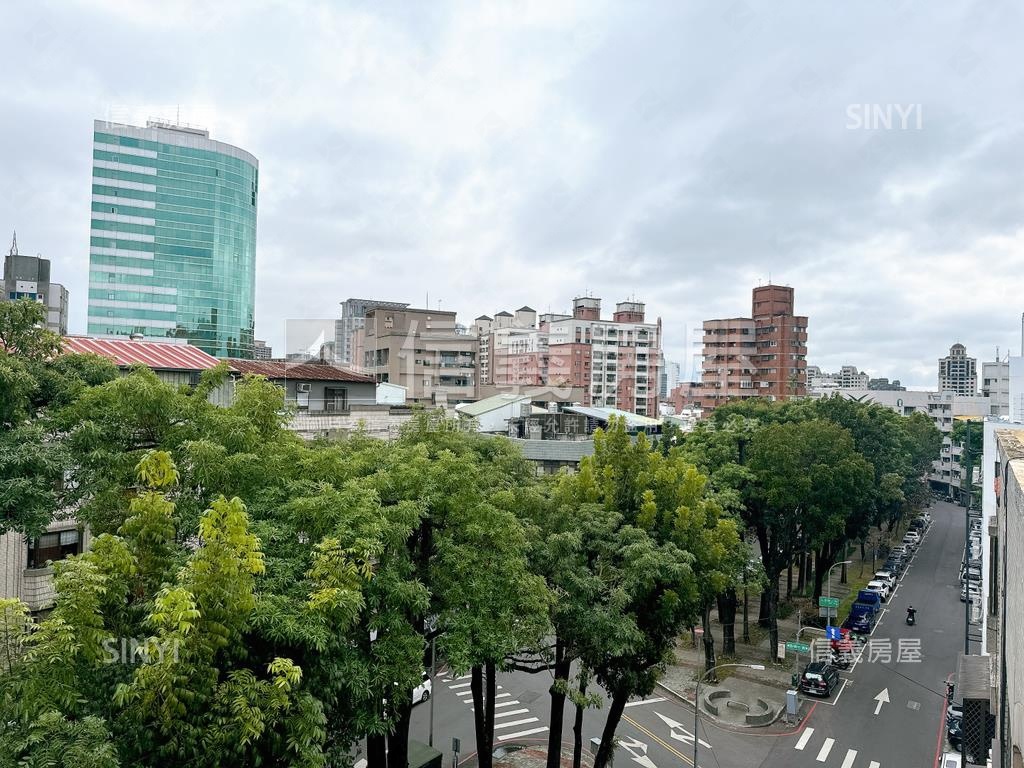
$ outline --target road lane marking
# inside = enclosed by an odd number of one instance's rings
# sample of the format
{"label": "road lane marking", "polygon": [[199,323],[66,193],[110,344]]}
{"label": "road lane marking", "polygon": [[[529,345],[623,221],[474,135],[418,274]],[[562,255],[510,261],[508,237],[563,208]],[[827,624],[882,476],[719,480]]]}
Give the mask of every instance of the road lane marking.
{"label": "road lane marking", "polygon": [[798,750],[803,750],[810,739],[814,732],[814,728],[806,728],[794,748]]}
{"label": "road lane marking", "polygon": [[880,763],[876,761],[871,761],[869,764],[869,768],[880,768]]}
{"label": "road lane marking", "polygon": [[662,697],[656,697],[654,698],[644,699],[627,703],[623,706],[627,707],[632,707],[646,704],[662,702],[666,701],[666,699]]}
{"label": "road lane marking", "polygon": [[531,717],[513,721],[494,725],[494,730],[508,728],[538,722],[539,718],[535,717]]}
{"label": "road lane marking", "polygon": [[507,693],[500,693],[495,695],[495,699],[504,698],[511,698],[511,694]]}
{"label": "road lane marking", "polygon": [[514,700],[510,701],[504,702],[494,704],[495,708],[499,708],[511,706],[520,704],[519,700]]}
{"label": "road lane marking", "polygon": [[466,688],[470,687],[471,683],[468,682],[464,683],[460,683],[447,686],[452,690]]}
{"label": "road lane marking", "polygon": [[526,708],[522,708],[522,709],[506,711],[507,712],[497,712],[493,715],[496,719],[499,718],[513,716],[523,714],[528,714],[529,710]]}
{"label": "road lane marking", "polygon": [[848,749],[848,750],[841,766],[841,768],[852,768],[855,759],[857,754],[857,750]]}
{"label": "road lane marking", "polygon": [[835,740],[831,738],[826,738],[823,745],[816,758],[817,762],[825,762],[827,759]]}
{"label": "road lane marking", "polygon": [[537,728],[510,734],[499,735],[497,740],[502,741],[514,738],[519,738],[544,732],[548,730],[547,726]]}
{"label": "road lane marking", "polygon": [[654,733],[625,714],[621,717],[632,726],[652,739],[664,748],[676,756],[681,760],[688,765],[693,766],[692,759],[677,750],[670,744],[659,737]]}

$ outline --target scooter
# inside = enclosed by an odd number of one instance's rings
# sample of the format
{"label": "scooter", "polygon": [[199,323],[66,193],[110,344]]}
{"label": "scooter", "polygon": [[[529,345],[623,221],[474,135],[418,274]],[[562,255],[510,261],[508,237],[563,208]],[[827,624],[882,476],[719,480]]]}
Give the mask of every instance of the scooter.
{"label": "scooter", "polygon": [[916,612],[908,612],[906,618],[906,625],[912,626],[916,624]]}

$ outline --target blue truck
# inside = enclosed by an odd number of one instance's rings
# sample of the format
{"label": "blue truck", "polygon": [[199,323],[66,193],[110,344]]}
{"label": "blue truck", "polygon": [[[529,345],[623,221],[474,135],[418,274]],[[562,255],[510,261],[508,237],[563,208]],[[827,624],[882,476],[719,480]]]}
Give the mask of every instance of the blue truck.
{"label": "blue truck", "polygon": [[851,608],[850,614],[842,625],[858,635],[870,634],[874,627],[881,610],[881,600],[878,594],[869,590],[859,590],[856,601]]}

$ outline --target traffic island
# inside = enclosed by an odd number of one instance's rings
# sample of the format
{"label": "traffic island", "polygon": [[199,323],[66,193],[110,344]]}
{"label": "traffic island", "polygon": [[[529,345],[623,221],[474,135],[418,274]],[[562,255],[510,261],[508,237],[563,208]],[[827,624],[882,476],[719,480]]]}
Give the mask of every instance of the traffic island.
{"label": "traffic island", "polygon": [[749,727],[762,727],[772,724],[778,717],[784,705],[772,703],[764,697],[755,695],[748,699],[740,699],[729,689],[714,689],[702,694],[701,699],[702,710],[718,720],[729,725]]}

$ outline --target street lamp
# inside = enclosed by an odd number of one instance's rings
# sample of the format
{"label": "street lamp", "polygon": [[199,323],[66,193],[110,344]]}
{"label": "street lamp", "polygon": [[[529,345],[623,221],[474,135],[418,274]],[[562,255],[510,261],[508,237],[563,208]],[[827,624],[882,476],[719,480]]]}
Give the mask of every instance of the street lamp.
{"label": "street lamp", "polygon": [[697,768],[697,763],[699,739],[699,710],[700,706],[699,691],[701,682],[709,674],[723,668],[732,667],[746,668],[763,671],[766,665],[756,664],[726,663],[717,665],[706,671],[698,677],[695,694],[694,711],[695,709],[694,718],[693,768]]}
{"label": "street lamp", "polygon": [[851,564],[853,562],[848,560],[835,563],[827,570],[826,578],[827,584],[827,595],[829,604],[826,608],[826,622],[827,628],[831,626],[830,622],[831,614],[831,580],[830,578],[831,570],[838,566]]}

